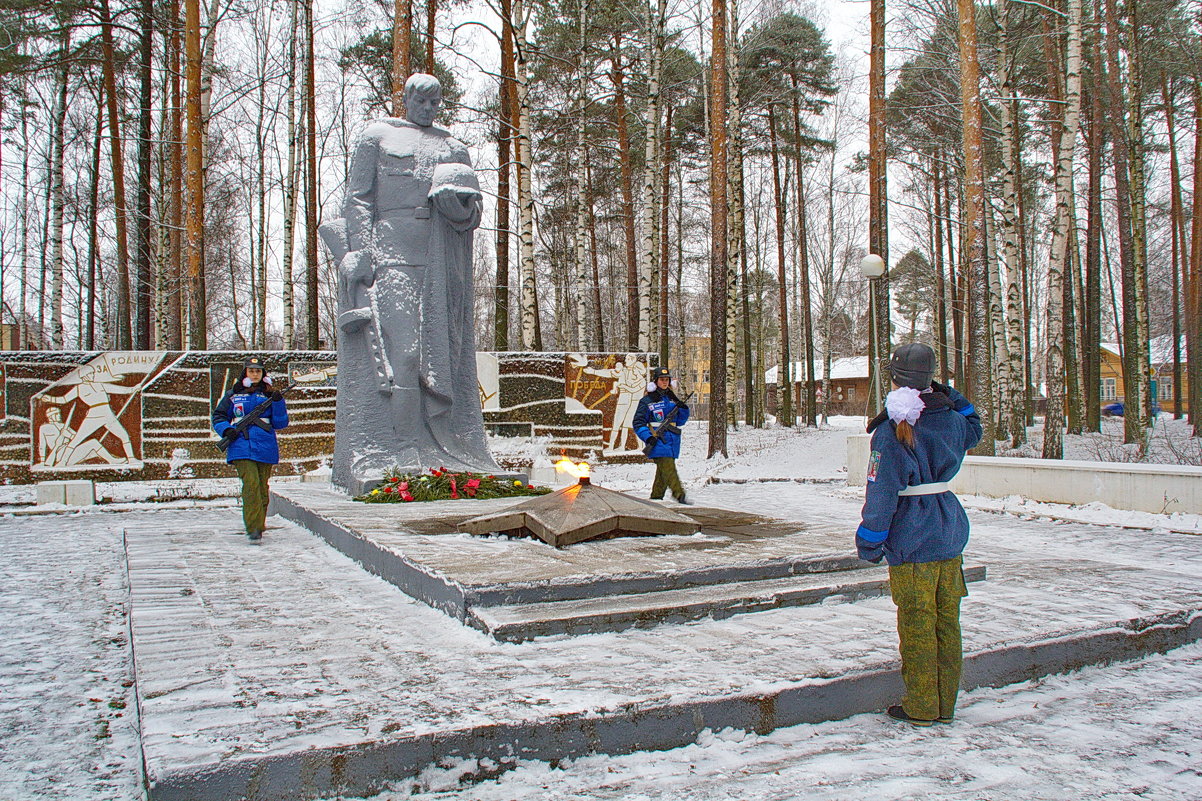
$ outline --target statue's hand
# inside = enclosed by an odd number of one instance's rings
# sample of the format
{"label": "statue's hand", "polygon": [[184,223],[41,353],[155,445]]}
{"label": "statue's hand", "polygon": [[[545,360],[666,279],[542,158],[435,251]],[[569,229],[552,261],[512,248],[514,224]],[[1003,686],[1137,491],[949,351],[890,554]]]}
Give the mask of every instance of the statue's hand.
{"label": "statue's hand", "polygon": [[430,198],[434,206],[442,215],[455,222],[463,222],[471,217],[475,209],[475,202],[481,198],[480,192],[448,186],[442,186],[431,193]]}
{"label": "statue's hand", "polygon": [[364,249],[348,252],[339,264],[339,272],[348,286],[358,283],[370,286],[374,283],[374,269],[369,252]]}

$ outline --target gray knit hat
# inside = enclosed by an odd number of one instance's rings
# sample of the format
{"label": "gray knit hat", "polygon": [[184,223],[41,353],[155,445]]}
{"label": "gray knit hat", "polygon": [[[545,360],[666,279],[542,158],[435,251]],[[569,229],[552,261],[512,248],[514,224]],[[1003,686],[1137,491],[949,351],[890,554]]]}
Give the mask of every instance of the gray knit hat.
{"label": "gray knit hat", "polygon": [[890,359],[888,368],[895,384],[921,390],[930,387],[935,371],[936,359],[934,350],[928,345],[916,341],[902,345],[895,349]]}

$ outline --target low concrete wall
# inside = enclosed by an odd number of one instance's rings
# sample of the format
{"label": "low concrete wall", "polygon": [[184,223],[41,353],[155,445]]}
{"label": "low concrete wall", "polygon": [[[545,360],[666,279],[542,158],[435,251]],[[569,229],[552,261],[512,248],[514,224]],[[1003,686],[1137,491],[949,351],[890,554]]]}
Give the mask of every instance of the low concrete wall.
{"label": "low concrete wall", "polygon": [[[1187,513],[1202,514],[1202,467],[996,457],[968,456],[951,485],[954,492],[994,497],[1017,495],[1038,501],[1080,505],[1096,502],[1118,509],[1158,513]],[[870,435],[851,435],[847,441],[848,486],[865,485],[870,446]]]}

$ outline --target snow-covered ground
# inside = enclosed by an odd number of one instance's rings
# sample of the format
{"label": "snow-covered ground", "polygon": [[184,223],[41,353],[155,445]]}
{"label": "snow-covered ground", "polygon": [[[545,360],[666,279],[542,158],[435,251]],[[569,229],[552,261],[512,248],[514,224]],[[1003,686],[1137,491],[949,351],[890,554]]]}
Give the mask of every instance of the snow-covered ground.
{"label": "snow-covered ground", "polygon": [[[1160,655],[1011,686],[965,693],[954,725],[916,730],[872,714],[756,735],[730,731],[706,733],[693,745],[666,752],[587,757],[558,765],[530,762],[483,783],[462,785],[461,777],[488,772],[488,765],[446,765],[375,800],[422,799],[748,799],[1105,799],[1138,798],[1198,800],[1202,790],[1202,643]],[[67,513],[45,507],[37,517],[13,517],[14,512],[34,511],[32,488],[0,487],[0,754],[0,799],[130,801],[141,797],[141,765],[127,628],[128,599],[121,532],[128,524],[170,535],[186,511],[167,507],[189,504],[229,522],[229,532],[215,530],[204,547],[215,563],[228,548],[230,573],[274,569],[270,581],[287,586],[286,566],[268,560],[270,544],[255,553],[258,563],[232,558],[245,547],[230,500],[236,481],[101,486],[100,493],[125,511]],[[704,428],[688,426],[680,467],[687,487],[700,501],[741,499],[760,511],[780,495],[760,480],[830,482],[782,502],[782,510],[796,515],[808,503],[824,516],[846,518],[849,532],[854,529],[857,493],[841,488],[846,434],[862,430],[863,419],[843,418],[820,430],[743,429],[731,435],[729,457],[706,461]],[[1197,515],[1186,519],[1029,503],[1021,499],[966,499],[980,532],[979,553],[1007,547],[1010,527],[1021,546],[1050,560],[1070,560],[1101,543],[1123,542],[1120,561],[1138,565],[1141,540],[1175,555],[1181,581],[1196,580],[1193,557],[1202,553],[1202,538],[1169,532],[1202,528]],[[606,487],[644,492],[651,482],[652,465],[600,465],[593,475]],[[878,598],[849,607],[886,626],[890,603]],[[326,563],[319,544],[301,543],[307,563]],[[424,606],[411,603],[404,613],[419,621],[439,619]],[[1148,531],[1123,533],[1083,523],[1144,527]],[[750,634],[753,624],[746,620],[720,628]],[[620,642],[622,635],[598,635],[596,646]],[[1071,458],[1093,458],[1071,445]],[[464,672],[470,666],[456,662],[445,668]],[[766,613],[783,623],[791,613]],[[745,481],[756,486],[712,486]],[[1078,519],[1073,525],[1041,521]],[[694,626],[699,633],[719,625]]]}
{"label": "snow-covered ground", "polygon": [[955,724],[918,730],[877,715],[858,715],[842,721],[784,728],[763,736],[737,731],[707,732],[696,744],[668,751],[611,757],[591,756],[556,766],[530,761],[496,779],[460,788],[459,777],[478,768],[474,763],[429,770],[415,782],[374,797],[373,801],[424,800],[459,798],[481,801],[566,801],[573,799],[728,801],[841,801],[865,799],[970,799],[974,801],[1094,799],[1176,799],[1196,801],[1202,793],[1202,643],[1132,662],[1096,667],[1001,688],[982,689],[962,695]]}

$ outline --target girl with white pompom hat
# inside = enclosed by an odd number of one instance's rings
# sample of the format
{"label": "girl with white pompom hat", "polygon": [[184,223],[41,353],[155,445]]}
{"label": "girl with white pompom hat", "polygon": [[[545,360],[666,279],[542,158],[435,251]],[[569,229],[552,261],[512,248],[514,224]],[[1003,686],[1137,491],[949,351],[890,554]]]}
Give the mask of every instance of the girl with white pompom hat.
{"label": "girl with white pompom hat", "polygon": [[897,607],[899,643],[906,694],[900,704],[888,708],[888,716],[919,726],[952,722],[961,671],[960,601],[967,593],[962,570],[962,553],[970,535],[967,515],[947,484],[959,470],[966,452],[980,441],[983,428],[972,404],[956,390],[932,381],[935,370],[935,352],[923,343],[909,343],[896,348],[888,366],[895,388],[887,396],[885,410],[868,425],[872,440],[862,521],[855,538],[860,557],[875,563],[883,558],[888,562],[892,597]]}

